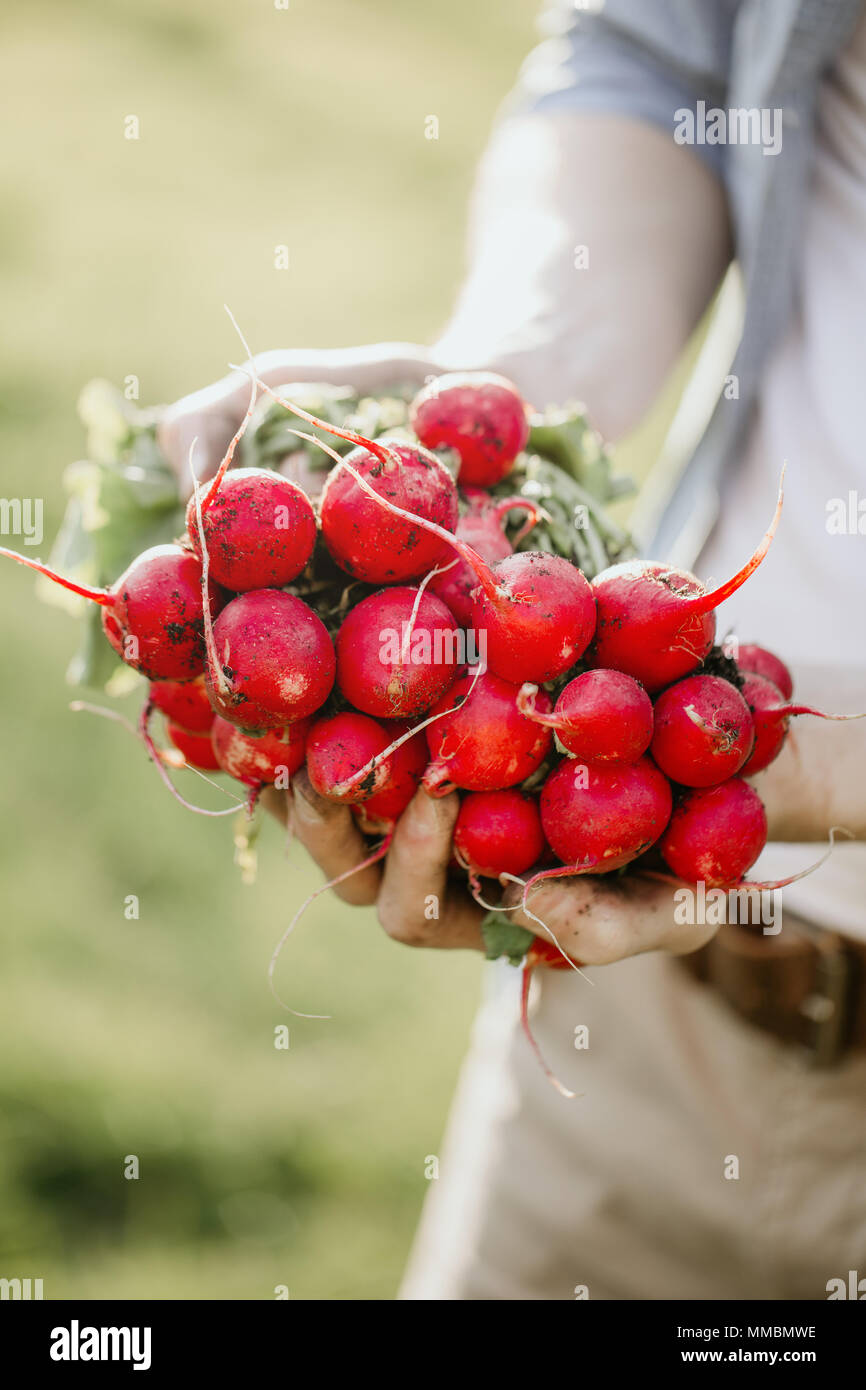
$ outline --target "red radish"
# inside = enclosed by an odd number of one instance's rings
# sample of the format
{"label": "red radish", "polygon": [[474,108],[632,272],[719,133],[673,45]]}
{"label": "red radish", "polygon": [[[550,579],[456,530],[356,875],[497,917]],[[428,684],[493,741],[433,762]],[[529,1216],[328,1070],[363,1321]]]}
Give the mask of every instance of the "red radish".
{"label": "red radish", "polygon": [[458,859],[478,876],[495,878],[504,873],[521,874],[542,857],[545,845],[537,803],[531,796],[514,789],[469,793],[462,801],[453,832],[453,842]]}
{"label": "red radish", "polygon": [[209,731],[215,716],[207,692],[204,676],[200,675],[189,681],[157,681],[150,684],[149,696],[155,707],[173,723],[190,732],[205,733]]}
{"label": "red radish", "polygon": [[539,552],[518,552],[493,565],[490,571],[497,588],[490,592],[483,583],[472,599],[471,626],[485,636],[487,665],[497,676],[515,683],[527,681],[540,684],[564,674],[583,654],[595,631],[596,612],[592,589],[580,570],[564,558]]}
{"label": "red radish", "polygon": [[306,739],[312,723],[311,719],[302,719],[279,730],[268,731],[257,737],[249,735],[218,715],[214,720],[211,737],[218,766],[237,780],[249,786],[257,786],[278,782],[287,787],[289,779],[303,766]]}
{"label": "red radish", "polygon": [[[102,627],[109,642],[124,662],[150,679],[187,680],[203,671],[205,650],[203,631],[202,568],[197,556],[173,543],[152,547],[138,556],[108,590],[78,585],[31,558],[1,547],[0,554],[26,565],[73,592],[103,606]],[[209,584],[211,614],[217,614],[225,598],[218,586]]]}
{"label": "red radish", "polygon": [[[352,810],[365,833],[389,833],[414,796],[428,762],[428,748],[422,733],[399,745],[389,757],[389,779],[387,785],[362,803],[353,805]],[[397,721],[390,721],[384,724],[390,739],[395,740],[408,731],[410,725]]]}
{"label": "red radish", "polygon": [[559,695],[552,714],[538,714],[535,709],[537,686],[528,683],[521,687],[518,699],[519,708],[529,717],[555,730],[559,741],[566,750],[584,761],[595,762],[611,761],[633,763],[648,749],[653,733],[653,710],[651,702],[643,687],[631,677],[617,671],[598,669],[585,672],[568,683]]}
{"label": "red radish", "polygon": [[[383,764],[390,763],[393,758],[405,744],[415,739],[429,726],[439,719],[451,714],[455,707],[445,701],[444,706],[440,713],[428,714],[421,722],[413,725],[402,724],[398,721],[380,721],[383,727],[387,727],[392,731],[402,727],[405,731],[392,738],[388,746],[360,766],[334,788],[339,799],[348,800],[347,792],[366,783]],[[475,687],[483,672],[483,668],[478,666],[473,674],[467,694],[460,697],[461,704]],[[425,768],[428,761],[425,755]]]}
{"label": "red radish", "polygon": [[387,718],[417,715],[438,699],[452,683],[456,668],[464,659],[462,635],[450,611],[437,596],[410,586],[394,586],[367,597],[349,611],[336,637],[337,682],[344,696],[356,709],[373,716]]}
{"label": "red radish", "polygon": [[[550,846],[561,861],[579,872],[604,873],[623,867],[652,845],[661,835],[671,815],[672,797],[669,782],[646,755],[633,764],[613,763],[580,764],[571,758],[560,763],[546,779],[540,794],[541,823]],[[529,882],[560,874],[558,870],[549,870]]]}
{"label": "red radish", "polygon": [[579,969],[579,964],[564,955],[558,946],[546,938],[536,937],[525,956],[522,966],[520,1016],[522,1029],[545,1075],[555,1089],[566,1098],[575,1098],[575,1093],[566,1088],[557,1078],[546,1063],[532,1032],[529,1020],[529,1000],[532,975],[534,970],[540,966],[557,969]]}
{"label": "red radish", "polygon": [[[116,652],[132,666],[150,678],[185,679],[200,674],[204,665],[203,612],[200,562],[195,555],[174,545],[153,547],[138,557],[112,587],[117,601],[104,609],[102,616],[103,629]],[[224,596],[217,585],[209,584],[210,612],[214,617],[222,607]]]}
{"label": "red radish", "polygon": [[767,822],[763,804],[755,790],[738,776],[716,786],[688,791],[673,811],[669,825],[660,842],[661,855],[676,877],[690,883],[704,882],[707,887],[724,887],[737,885],[761,853],[767,838]]}
{"label": "red radish", "polygon": [[209,733],[192,732],[168,720],[166,724],[166,732],[171,742],[183,755],[188,764],[203,771],[220,771],[220,764],[215,754]]}
{"label": "red radish", "polygon": [[459,482],[489,488],[499,482],[510,470],[518,454],[525,448],[529,435],[527,407],[514,384],[502,376],[487,372],[446,373],[429,382],[416,397],[410,408],[410,422],[420,441],[429,448],[448,447],[455,449],[460,459]]}
{"label": "red radish", "polygon": [[786,699],[790,700],[793,693],[793,679],[789,669],[773,652],[754,644],[746,644],[739,647],[735,662],[741,672],[751,672],[764,677],[775,685]]}
{"label": "red radish", "polygon": [[[282,587],[297,577],[310,560],[316,540],[316,522],[312,503],[297,484],[272,471],[258,468],[236,469],[226,474],[216,494],[211,489],[201,503],[203,526],[209,556],[211,577],[230,590],[238,592],[261,588]],[[187,530],[195,552],[201,554],[195,500],[191,497],[187,510]]]}
{"label": "red radish", "polygon": [[[520,508],[529,511],[528,525],[520,532],[521,536],[536,523],[539,513],[534,503],[520,497],[508,498],[493,506],[487,494],[481,494],[485,504],[482,509],[475,497],[470,496],[470,511],[459,519],[456,531],[457,538],[466,542],[489,564],[505,558],[513,553],[514,547],[503,530],[504,519],[510,511]],[[462,626],[469,627],[472,621],[472,602],[470,596],[478,583],[477,577],[467,562],[459,558],[450,562],[444,572],[435,574],[428,585],[446,604]]]}
{"label": "red radish", "polygon": [[752,713],[756,733],[754,749],[742,769],[742,776],[751,776],[769,766],[779,754],[788,732],[788,722],[791,717],[806,715],[834,721],[862,718],[862,714],[840,715],[825,713],[809,706],[786,703],[781,692],[772,681],[756,673],[746,673],[742,694]]}
{"label": "red radish", "polygon": [[683,679],[671,686],[656,699],[654,710],[654,732],[650,751],[657,765],[672,781],[691,787],[708,787],[724,781],[738,772],[745,764],[755,741],[755,727],[749,705],[733,684],[720,677],[700,674]]}
{"label": "red radish", "polygon": [[[423,779],[424,788],[432,795],[445,795],[456,787],[472,791],[497,790],[519,784],[537,770],[550,750],[552,743],[552,734],[525,717],[517,707],[518,689],[490,672],[460,676],[430,712],[434,717],[454,709],[428,726],[426,736],[432,759]],[[542,711],[550,710],[550,698],[542,692]]]}
{"label": "red radish", "polygon": [[[580,656],[591,639],[595,621],[594,600],[587,581],[578,569],[560,557],[530,552],[511,555],[491,568],[471,547],[438,524],[398,506],[387,497],[377,492],[350,460],[334,455],[338,466],[330,476],[348,473],[360,490],[381,509],[450,546],[476,572],[482,592],[473,602],[473,627],[486,633],[489,668],[507,679],[529,679],[539,683],[563,673]],[[402,465],[389,446],[334,426],[276,395],[264,382],[257,383],[286,409],[327,432],[363,445],[379,462],[397,470]],[[522,661],[516,669],[515,657],[518,650]],[[393,532],[383,535],[394,544]],[[344,520],[351,504],[340,513]]]}
{"label": "red radish", "polygon": [[352,474],[357,471],[381,498],[452,533],[458,522],[458,493],[450,475],[438,457],[419,446],[391,440],[386,449],[356,448],[328,474],[322,494],[320,512],[323,538],[334,560],[351,576],[369,583],[401,583],[421,577],[448,556],[441,540],[418,524],[403,519],[364,494]]}
{"label": "red radish", "polygon": [[743,776],[751,776],[764,769],[772,763],[781,751],[788,732],[788,718],[778,716],[784,708],[784,698],[778,687],[769,679],[753,672],[746,674],[742,690],[743,696],[752,713],[755,732],[755,740],[752,752],[742,769]]}
{"label": "red radish", "polygon": [[208,664],[207,679],[211,701],[217,711],[234,724],[249,730],[278,728],[318,711],[330,693],[334,682],[336,662],[333,645],[324,624],[302,600],[279,590],[265,589],[238,595],[226,605],[213,627],[219,670]]}
{"label": "red radish", "polygon": [[315,790],[328,799],[347,803],[362,802],[388,787],[392,780],[392,762],[388,759],[375,768],[361,781],[345,789],[343,784],[389,746],[391,737],[382,724],[363,714],[347,712],[316,721],[308,736],[306,754],[307,773]]}
{"label": "red radish", "polygon": [[651,694],[694,670],[707,656],[713,644],[715,632],[715,608],[737,590],[756,569],[769,549],[782,510],[782,484],[772,522],[747,564],[727,582],[708,592],[693,574],[653,561],[631,560],[603,570],[591,583],[598,607],[595,642],[589,657],[594,666],[621,670],[641,681]]}

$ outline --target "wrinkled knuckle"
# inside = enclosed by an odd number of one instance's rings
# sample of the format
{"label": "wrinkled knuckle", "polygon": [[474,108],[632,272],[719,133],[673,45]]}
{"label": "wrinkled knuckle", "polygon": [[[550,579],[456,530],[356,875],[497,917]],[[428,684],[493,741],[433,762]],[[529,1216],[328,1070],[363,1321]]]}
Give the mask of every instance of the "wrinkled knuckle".
{"label": "wrinkled knuckle", "polygon": [[328,802],[320,797],[300,794],[296,789],[293,798],[293,809],[298,832],[307,842],[323,844],[329,846],[336,843],[351,840],[352,825],[347,808],[337,803]]}
{"label": "wrinkled knuckle", "polygon": [[[526,905],[537,915],[543,918],[555,914],[560,917],[564,915],[562,910],[563,900],[563,891],[561,887],[550,884],[546,884],[526,895]],[[523,898],[523,890],[517,885],[509,885],[517,901],[522,902]],[[567,915],[571,918],[574,914],[571,910]]]}
{"label": "wrinkled knuckle", "polygon": [[423,850],[429,847],[430,835],[430,829],[419,825],[417,819],[411,816],[407,816],[400,822],[400,837],[402,847],[413,852]]}
{"label": "wrinkled knuckle", "polygon": [[448,861],[451,851],[452,832],[456,814],[449,806],[437,806],[435,810],[423,819],[410,813],[400,821],[401,848],[413,855],[418,854],[436,871]]}
{"label": "wrinkled knuckle", "polygon": [[359,841],[359,836],[353,820],[341,818],[333,823],[325,822],[322,828],[335,857],[341,861],[354,862],[360,863],[367,855]]}
{"label": "wrinkled knuckle", "polygon": [[354,907],[363,907],[370,906],[375,900],[375,888],[371,888],[364,884],[360,884],[355,881],[349,880],[347,884],[338,886],[333,890],[337,898],[348,905]]}
{"label": "wrinkled knuckle", "polygon": [[587,941],[581,944],[582,953],[588,963],[599,965],[613,964],[633,953],[634,945],[628,933],[620,922],[600,915],[592,924],[587,933]]}
{"label": "wrinkled knuckle", "polygon": [[378,922],[389,938],[407,946],[423,946],[426,942],[426,931],[419,923],[394,904],[380,898],[377,907]]}
{"label": "wrinkled knuckle", "polygon": [[539,919],[549,928],[559,933],[573,934],[581,930],[589,918],[589,910],[581,894],[581,886],[575,883],[566,887],[559,883],[549,883],[542,886],[527,897],[527,907],[534,917]]}

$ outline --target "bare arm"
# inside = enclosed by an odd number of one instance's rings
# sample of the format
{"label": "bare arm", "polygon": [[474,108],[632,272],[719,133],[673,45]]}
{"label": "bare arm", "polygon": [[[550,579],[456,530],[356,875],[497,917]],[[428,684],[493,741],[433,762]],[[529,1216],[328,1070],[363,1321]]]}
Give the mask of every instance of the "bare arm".
{"label": "bare arm", "polygon": [[[490,368],[504,372],[539,406],[577,396],[587,402],[594,424],[613,439],[639,423],[707,305],[731,255],[726,204],[721,184],[693,153],[656,128],[613,115],[572,111],[512,118],[497,129],[483,161],[475,196],[469,272],[450,323],[433,348],[395,342],[335,350],[274,350],[255,359],[261,375],[271,386],[290,380],[324,380],[374,390],[398,379],[423,381],[426,374],[449,367]],[[249,398],[249,379],[237,372],[171,406],[161,426],[161,446],[184,478],[190,441],[197,435],[202,474],[212,470],[242,417]],[[586,247],[588,265],[577,268],[575,248]]]}
{"label": "bare arm", "polygon": [[657,127],[615,115],[570,110],[529,115],[506,121],[495,133],[481,166],[474,202],[469,271],[450,324],[433,351],[448,366],[496,363],[539,406],[576,396],[586,401],[596,427],[613,440],[634,427],[652,402],[708,304],[730,260],[730,236],[725,195],[719,180],[695,155]]}

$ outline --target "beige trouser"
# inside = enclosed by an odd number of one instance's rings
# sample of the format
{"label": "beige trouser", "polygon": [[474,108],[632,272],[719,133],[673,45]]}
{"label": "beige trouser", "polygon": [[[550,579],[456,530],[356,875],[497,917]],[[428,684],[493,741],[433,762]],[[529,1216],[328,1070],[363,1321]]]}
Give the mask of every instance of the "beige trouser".
{"label": "beige trouser", "polygon": [[[828,1280],[856,1270],[866,1277],[866,1053],[832,1070],[812,1070],[798,1054],[736,1018],[720,999],[667,958],[649,954],[589,972],[594,988],[572,972],[536,971],[541,997],[532,1028],[554,1072],[582,1097],[566,1101],[546,1082],[517,1024],[518,971],[502,963],[490,968],[493,987],[478,1017],[451,1117],[437,1180],[432,1182],[401,1296],[411,1300],[573,1300],[580,1285],[595,1299],[823,1299]],[[575,1026],[589,1025],[589,1049],[575,1050]]]}

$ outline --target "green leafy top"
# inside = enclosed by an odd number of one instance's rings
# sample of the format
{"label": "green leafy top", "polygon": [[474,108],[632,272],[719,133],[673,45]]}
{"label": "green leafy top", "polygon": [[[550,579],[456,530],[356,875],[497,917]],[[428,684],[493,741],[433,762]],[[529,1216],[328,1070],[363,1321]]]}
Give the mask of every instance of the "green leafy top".
{"label": "green leafy top", "polygon": [[[415,388],[408,386],[389,387],[387,393],[379,397],[361,396],[349,386],[337,387],[323,383],[287,383],[275,389],[275,395],[284,400],[289,400],[329,423],[342,426],[370,438],[408,427],[408,407]],[[250,425],[241,442],[240,455],[243,465],[278,469],[286,458],[301,451],[308,452],[310,465],[326,472],[333,464],[326,451],[313,448],[295,432],[299,430],[322,441],[339,454],[346,454],[353,445],[292,415],[269,395],[263,395],[257,404]]]}
{"label": "green leafy top", "polygon": [[[175,476],[157,446],[154,414],[138,410],[110,383],[100,380],[88,383],[79,399],[79,412],[87,434],[87,459],[70,465],[63,476],[68,499],[66,511],[51,553],[51,566],[84,584],[103,586],[112,583],[143,549],[173,540],[184,528],[184,508]],[[83,615],[85,628],[82,644],[67,675],[73,683],[97,686],[131,684],[138,678],[121,664],[101,633],[100,610],[46,580],[39,581],[40,597]]]}
{"label": "green leafy top", "polygon": [[612,456],[586,418],[585,408],[575,401],[563,407],[550,408],[532,418],[527,451],[520,455],[510,475],[491,490],[496,497],[520,494],[539,504],[548,515],[518,544],[521,550],[541,550],[573,560],[590,579],[606,567],[634,553],[628,533],[611,519],[606,510],[609,503],[634,491],[630,478],[613,473]]}

